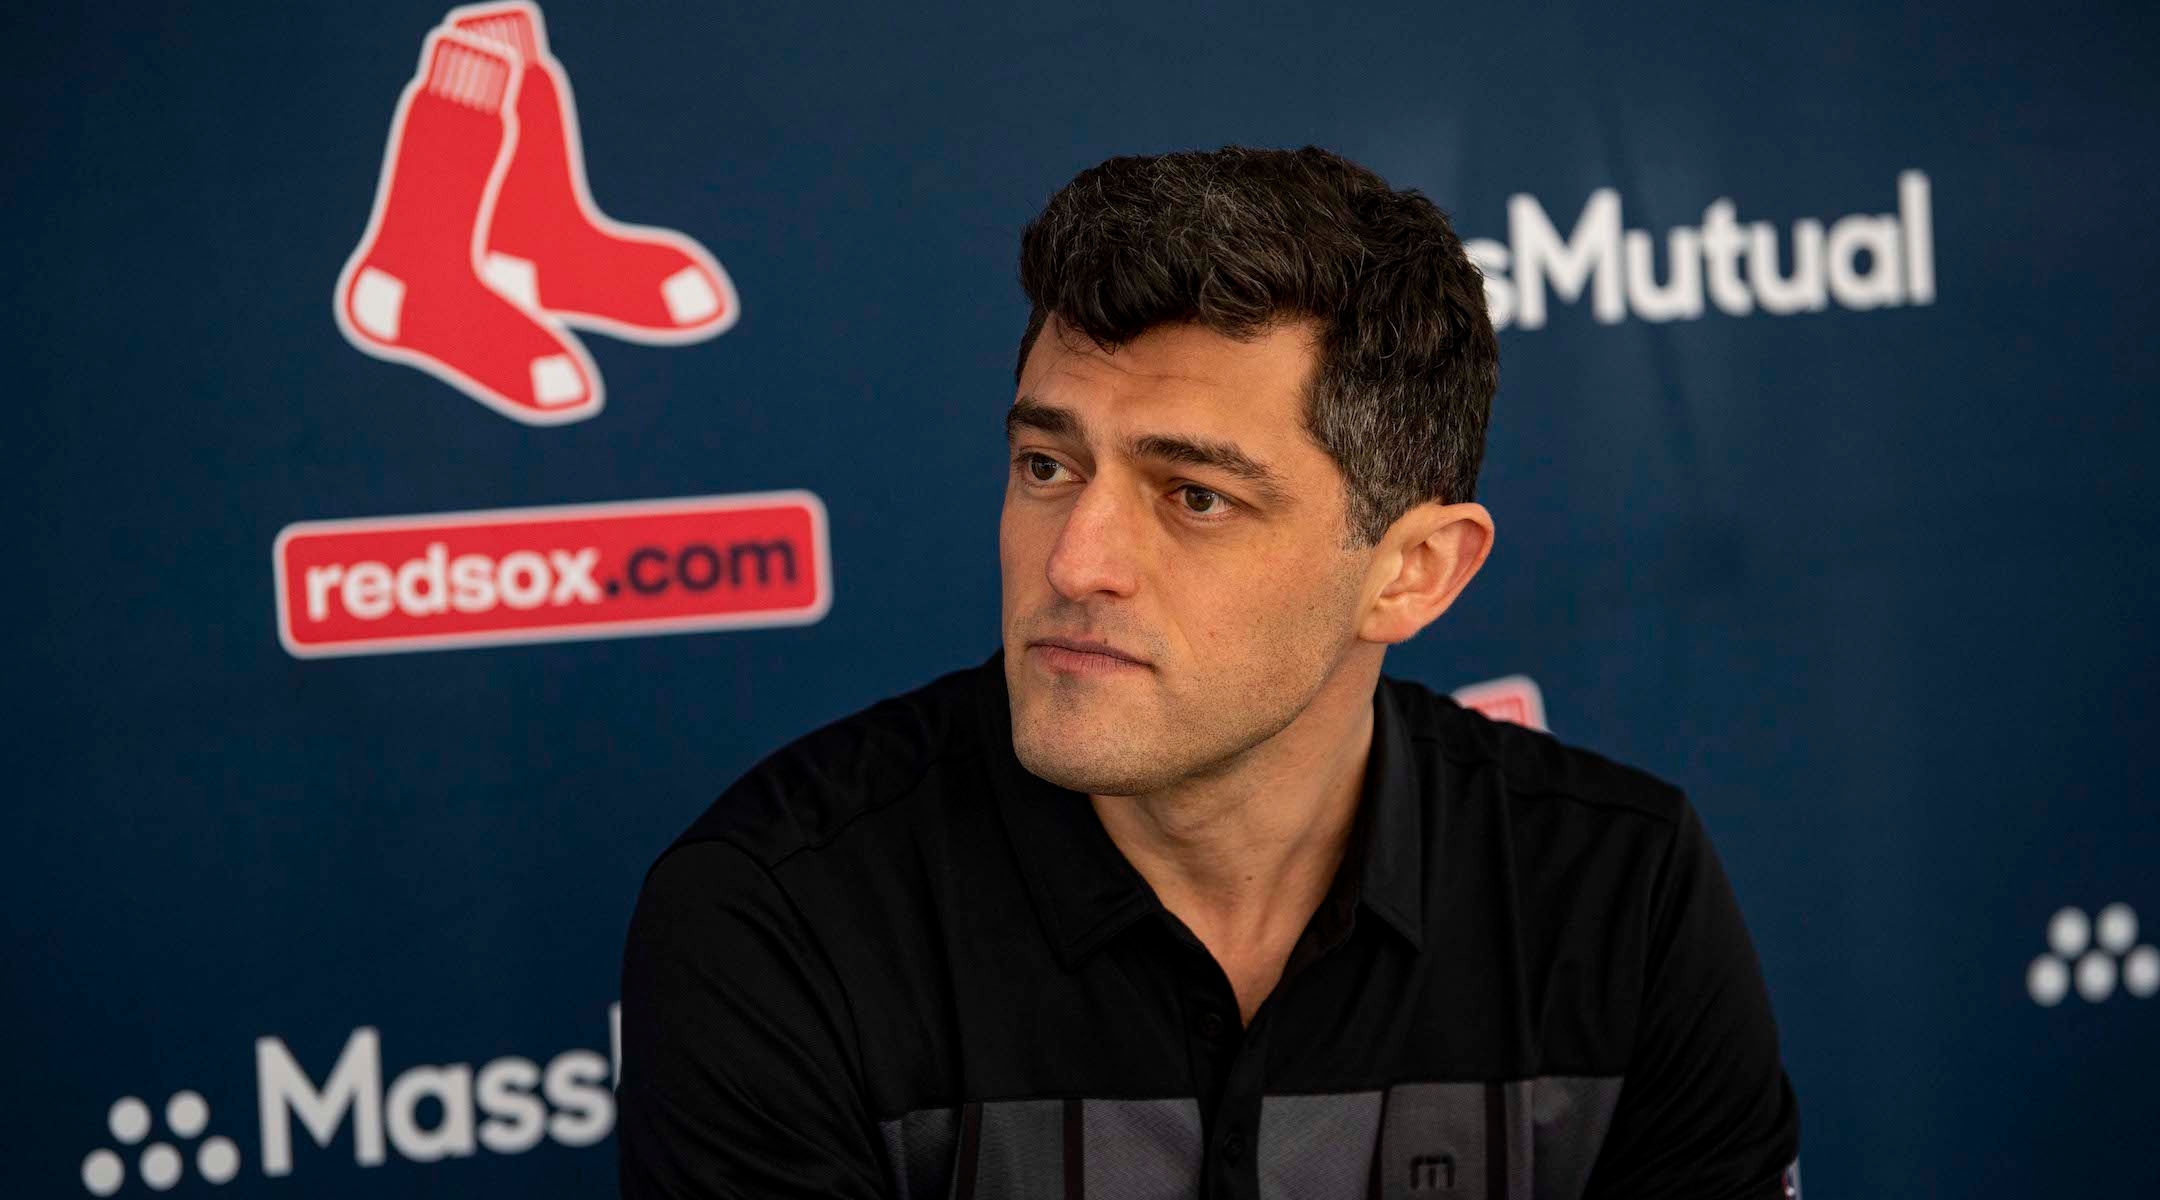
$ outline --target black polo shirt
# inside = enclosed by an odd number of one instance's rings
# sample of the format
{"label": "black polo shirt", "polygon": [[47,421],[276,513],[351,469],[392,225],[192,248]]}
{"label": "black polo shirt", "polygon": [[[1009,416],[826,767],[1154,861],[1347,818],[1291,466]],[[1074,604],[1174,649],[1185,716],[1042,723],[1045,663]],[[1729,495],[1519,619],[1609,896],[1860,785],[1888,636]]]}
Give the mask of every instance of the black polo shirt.
{"label": "black polo shirt", "polygon": [[1495,722],[1417,684],[1384,678],[1376,690],[1373,745],[1349,853],[1272,993],[1244,1028],[1228,977],[1115,848],[1084,797],[1029,775],[1014,757],[1001,656],[819,730],[768,758],[727,791],[651,869],[629,931],[623,986],[619,1143],[626,1198],[728,1196],[1217,1198],[1774,1198],[1797,1151],[1797,1119],[1757,961],[1726,880],[1696,815],[1674,786],[1528,729]]}

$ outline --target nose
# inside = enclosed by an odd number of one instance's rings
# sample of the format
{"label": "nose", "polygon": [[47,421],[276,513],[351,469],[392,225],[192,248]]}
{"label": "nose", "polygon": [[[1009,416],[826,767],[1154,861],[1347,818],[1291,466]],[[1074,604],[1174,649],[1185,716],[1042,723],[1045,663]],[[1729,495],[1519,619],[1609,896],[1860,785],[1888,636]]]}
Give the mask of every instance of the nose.
{"label": "nose", "polygon": [[1115,483],[1098,478],[1085,485],[1073,502],[1047,562],[1047,578],[1054,590],[1067,601],[1079,601],[1097,593],[1126,598],[1137,590],[1141,524],[1135,505],[1122,495]]}

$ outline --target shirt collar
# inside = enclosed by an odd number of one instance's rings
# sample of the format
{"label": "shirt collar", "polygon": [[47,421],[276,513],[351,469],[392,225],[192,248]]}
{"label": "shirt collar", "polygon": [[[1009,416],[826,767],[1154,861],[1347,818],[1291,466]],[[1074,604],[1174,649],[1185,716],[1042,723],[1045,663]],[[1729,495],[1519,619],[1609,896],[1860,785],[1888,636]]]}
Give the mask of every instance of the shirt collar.
{"label": "shirt collar", "polygon": [[1411,738],[1392,680],[1381,678],[1374,693],[1374,728],[1360,804],[1369,821],[1363,853],[1361,899],[1415,948],[1422,947],[1422,919],[1425,911],[1426,811],[1428,804]]}
{"label": "shirt collar", "polygon": [[[1036,909],[1065,967],[1071,969],[1115,935],[1161,907],[1148,884],[1111,841],[1084,794],[1056,786],[1028,772],[1014,754],[1002,650],[981,667],[978,716],[996,800]],[[1360,797],[1359,846],[1353,845],[1344,862],[1357,862],[1356,893],[1359,901],[1416,948],[1422,945],[1424,806],[1410,739],[1386,680],[1375,691],[1373,740]]]}

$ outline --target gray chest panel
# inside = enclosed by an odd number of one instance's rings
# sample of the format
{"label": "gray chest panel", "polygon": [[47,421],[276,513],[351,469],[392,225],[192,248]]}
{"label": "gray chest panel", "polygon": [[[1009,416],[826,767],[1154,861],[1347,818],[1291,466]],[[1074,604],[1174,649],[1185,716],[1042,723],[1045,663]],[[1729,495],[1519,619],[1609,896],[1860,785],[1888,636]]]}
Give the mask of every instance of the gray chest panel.
{"label": "gray chest panel", "polygon": [[[1381,1091],[1264,1097],[1253,1163],[1262,1197],[1305,1200],[1576,1200],[1584,1188],[1621,1092],[1621,1077],[1547,1076],[1501,1083],[1404,1083]],[[900,1200],[970,1200],[989,1196],[1055,1200],[1178,1200],[1199,1195],[1205,1156],[1199,1104],[1193,1099],[1109,1100],[997,1100],[914,1112],[880,1126],[888,1161]]]}

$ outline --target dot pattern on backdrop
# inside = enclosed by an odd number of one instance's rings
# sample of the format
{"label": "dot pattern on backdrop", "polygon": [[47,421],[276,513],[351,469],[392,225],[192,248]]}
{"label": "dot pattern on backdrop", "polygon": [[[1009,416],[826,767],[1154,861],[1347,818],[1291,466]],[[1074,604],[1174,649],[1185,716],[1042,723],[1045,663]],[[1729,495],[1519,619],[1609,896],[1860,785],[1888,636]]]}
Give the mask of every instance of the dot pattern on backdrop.
{"label": "dot pattern on backdrop", "polygon": [[[178,1184],[185,1172],[186,1160],[180,1148],[166,1141],[145,1144],[136,1158],[136,1170],[144,1185],[154,1191],[167,1191]],[[207,1129],[211,1113],[206,1100],[194,1090],[183,1089],[169,1097],[163,1109],[165,1127],[178,1142],[196,1139]],[[150,1105],[138,1097],[126,1096],[114,1102],[107,1112],[107,1130],[122,1147],[142,1145],[152,1132],[153,1117]],[[81,1181],[90,1195],[102,1197],[114,1195],[126,1183],[128,1164],[119,1151],[101,1147],[87,1154],[81,1166]],[[237,1145],[229,1138],[213,1135],[195,1147],[195,1170],[206,1181],[216,1186],[230,1181],[238,1175],[241,1159]]]}
{"label": "dot pattern on backdrop", "polygon": [[2079,998],[2096,1005],[2111,998],[2118,988],[2135,999],[2147,999],[2160,992],[2160,949],[2138,942],[2140,923],[2132,906],[2118,901],[2103,907],[2095,917],[2074,906],[2063,907],[2051,916],[2046,927],[2047,950],[2030,962],[2026,974],[2026,990],[2037,1005],[2052,1008],[2062,1003],[2074,989]]}

